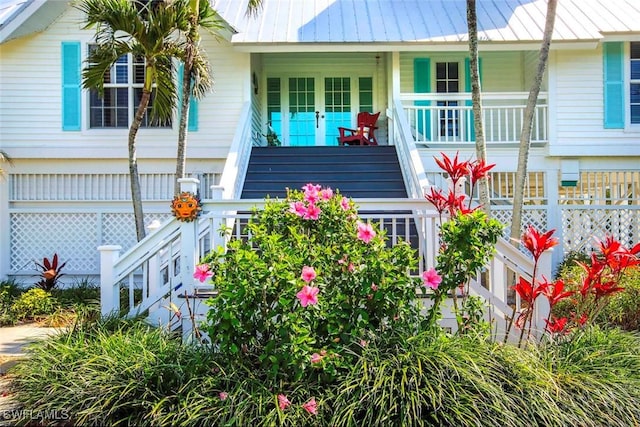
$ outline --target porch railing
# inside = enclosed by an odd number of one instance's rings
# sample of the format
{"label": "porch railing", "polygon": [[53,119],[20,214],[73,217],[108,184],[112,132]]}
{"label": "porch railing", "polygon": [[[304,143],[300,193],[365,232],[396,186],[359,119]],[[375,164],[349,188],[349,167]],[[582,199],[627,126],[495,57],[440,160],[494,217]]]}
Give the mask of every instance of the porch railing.
{"label": "porch railing", "polygon": [[[404,93],[400,98],[405,111],[416,143],[432,144],[443,143],[447,144],[475,142],[474,121],[470,93]],[[482,93],[484,134],[487,143],[518,143],[520,137],[528,93],[524,92],[512,93]],[[535,108],[531,139],[531,143],[548,143],[548,114],[547,93],[542,92]]]}

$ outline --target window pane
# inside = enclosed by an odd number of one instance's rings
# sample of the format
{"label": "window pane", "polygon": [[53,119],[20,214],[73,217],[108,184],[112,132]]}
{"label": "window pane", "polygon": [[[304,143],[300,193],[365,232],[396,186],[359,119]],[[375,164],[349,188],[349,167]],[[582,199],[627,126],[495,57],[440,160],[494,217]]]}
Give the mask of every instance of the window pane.
{"label": "window pane", "polygon": [[436,63],[436,79],[446,79],[446,63],[438,62],[440,63]]}
{"label": "window pane", "polygon": [[448,64],[448,78],[451,79],[458,79],[458,63],[456,62],[451,62],[449,63]]}
{"label": "window pane", "polygon": [[640,83],[635,83],[630,85],[630,102],[633,104],[640,104]]}
{"label": "window pane", "polygon": [[640,60],[632,60],[631,63],[631,79],[634,80],[640,80]]}
{"label": "window pane", "polygon": [[436,84],[436,91],[439,93],[446,93],[447,89],[447,86],[446,81],[438,81]]}
{"label": "window pane", "polygon": [[634,124],[640,124],[640,105],[632,105],[631,108],[631,123]]}
{"label": "window pane", "polygon": [[115,83],[121,83],[125,84],[128,83],[128,58],[125,54],[117,60],[113,67],[113,70]]}
{"label": "window pane", "polygon": [[631,59],[640,59],[640,42],[631,42],[630,45],[630,55]]}
{"label": "window pane", "polygon": [[452,81],[449,81],[448,84],[448,91],[446,92],[453,93],[459,92],[458,91],[458,81],[456,80]]}

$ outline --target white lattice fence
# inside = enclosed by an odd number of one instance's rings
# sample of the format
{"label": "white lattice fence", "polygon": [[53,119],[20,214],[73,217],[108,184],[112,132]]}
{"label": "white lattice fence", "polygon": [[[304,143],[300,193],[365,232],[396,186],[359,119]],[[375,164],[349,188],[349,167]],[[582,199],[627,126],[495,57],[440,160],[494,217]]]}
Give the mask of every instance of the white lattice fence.
{"label": "white lattice fence", "polygon": [[563,237],[563,247],[565,252],[574,251],[590,251],[594,249],[597,239],[602,240],[607,236],[611,236],[618,240],[626,246],[631,247],[640,241],[640,211],[637,206],[611,206],[605,207],[583,206],[570,206],[562,209]]}
{"label": "white lattice fence", "polygon": [[[525,209],[523,212],[522,224],[523,228],[529,225],[533,225],[536,229],[544,231],[548,229],[548,220],[546,207],[537,207],[534,209]],[[509,207],[500,209],[496,208],[492,208],[492,217],[498,220],[505,225],[503,236],[508,239],[511,231],[512,209],[509,205]]]}
{"label": "white lattice fence", "polygon": [[[96,274],[99,270],[99,255],[96,248],[104,244],[120,245],[125,251],[136,243],[135,228],[132,214],[128,213],[99,212],[63,213],[36,213],[19,212],[10,214],[10,268],[13,273],[26,273],[35,269],[34,261],[57,253],[62,262],[67,262],[63,272],[70,275],[77,274]],[[164,221],[172,217],[168,211],[167,213],[151,213],[144,216],[147,227],[154,220]]]}

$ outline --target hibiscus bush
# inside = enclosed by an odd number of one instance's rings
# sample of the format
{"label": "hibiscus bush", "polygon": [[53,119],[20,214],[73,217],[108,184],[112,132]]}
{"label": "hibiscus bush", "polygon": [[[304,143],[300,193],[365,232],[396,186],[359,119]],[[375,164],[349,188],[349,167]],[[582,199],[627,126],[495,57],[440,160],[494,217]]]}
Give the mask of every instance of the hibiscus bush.
{"label": "hibiscus bush", "polygon": [[210,278],[219,295],[209,301],[211,308],[204,329],[208,331],[212,346],[217,352],[251,361],[273,379],[300,379],[305,373],[316,372],[329,379],[341,367],[348,366],[372,335],[381,336],[402,330],[417,331],[421,325],[420,308],[416,299],[416,290],[421,284],[420,278],[408,274],[417,268],[416,254],[409,244],[404,242],[391,246],[387,245],[383,230],[360,219],[353,202],[328,188],[307,184],[302,190],[289,191],[285,200],[267,200],[263,209],[254,212],[247,226],[248,240],[231,240],[226,250],[220,249],[209,254],[198,268],[198,276],[203,279]]}

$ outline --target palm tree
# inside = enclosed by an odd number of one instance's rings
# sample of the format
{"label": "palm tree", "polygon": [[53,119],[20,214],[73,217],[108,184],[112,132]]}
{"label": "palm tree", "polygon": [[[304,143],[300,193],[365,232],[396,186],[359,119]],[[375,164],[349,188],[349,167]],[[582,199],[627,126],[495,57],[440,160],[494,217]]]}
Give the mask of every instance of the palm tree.
{"label": "palm tree", "polygon": [[[185,35],[185,39],[182,59],[184,64],[182,87],[177,153],[176,178],[185,177],[186,163],[187,128],[191,95],[198,100],[213,87],[213,81],[211,75],[210,65],[199,45],[200,38],[199,27],[204,28],[214,34],[222,28],[222,23],[216,11],[212,9],[208,0],[188,0],[188,16],[186,22],[181,22],[180,29]],[[175,188],[175,193],[179,193],[179,186],[176,179]]]}
{"label": "palm tree", "polygon": [[172,59],[180,56],[180,46],[175,37],[176,23],[185,21],[187,10],[186,0],[176,0],[172,2],[137,0],[82,0],[75,6],[86,15],[84,29],[95,28],[97,48],[89,53],[87,65],[83,70],[83,88],[97,90],[100,96],[104,96],[104,77],[119,58],[129,54],[145,59],[145,70],[142,94],[132,122],[129,127],[128,142],[129,168],[132,200],[138,241],[143,239],[145,235],[140,184],[138,170],[136,148],[136,138],[153,94],[153,101],[150,115],[152,120],[167,121],[171,118],[176,105],[176,87],[173,77]]}
{"label": "palm tree", "polygon": [[[468,26],[471,80],[472,98],[472,107],[474,118],[474,129],[476,144],[476,158],[486,163],[486,144],[484,136],[482,117],[482,108],[478,61],[477,13],[475,0],[467,0],[467,22]],[[478,181],[479,199],[480,203],[487,214],[490,212],[490,203],[487,177],[483,177]]]}
{"label": "palm tree", "polygon": [[545,25],[542,44],[540,49],[536,73],[529,94],[525,108],[521,135],[519,145],[518,163],[515,180],[514,200],[510,236],[517,247],[521,232],[525,183],[527,174],[529,147],[534,114],[538,96],[541,88],[542,81],[548,60],[548,56],[552,37],[557,5],[557,0],[548,0]]}
{"label": "palm tree", "polygon": [[6,172],[4,169],[3,164],[6,163],[10,165],[12,164],[12,160],[10,156],[5,152],[2,150],[0,150],[0,178],[4,177]]}

